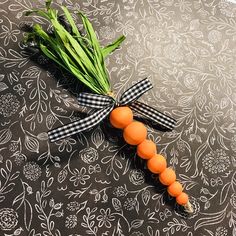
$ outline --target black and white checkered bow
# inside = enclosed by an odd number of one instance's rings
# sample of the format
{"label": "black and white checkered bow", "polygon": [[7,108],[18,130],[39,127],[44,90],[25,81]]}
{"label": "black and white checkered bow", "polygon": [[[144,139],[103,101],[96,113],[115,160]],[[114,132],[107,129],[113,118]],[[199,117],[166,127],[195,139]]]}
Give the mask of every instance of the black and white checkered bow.
{"label": "black and white checkered bow", "polygon": [[85,118],[68,124],[49,131],[48,134],[49,140],[52,142],[62,139],[77,133],[88,129],[96,125],[100,122],[113,110],[115,106],[122,106],[129,105],[130,108],[139,113],[140,113],[149,119],[170,130],[172,130],[176,124],[176,120],[166,115],[147,105],[137,101],[139,97],[152,88],[151,82],[146,78],[137,83],[124,92],[121,96],[116,102],[114,98],[108,96],[89,93],[81,93],[78,98],[78,102],[83,106],[99,109],[93,113],[93,114]]}

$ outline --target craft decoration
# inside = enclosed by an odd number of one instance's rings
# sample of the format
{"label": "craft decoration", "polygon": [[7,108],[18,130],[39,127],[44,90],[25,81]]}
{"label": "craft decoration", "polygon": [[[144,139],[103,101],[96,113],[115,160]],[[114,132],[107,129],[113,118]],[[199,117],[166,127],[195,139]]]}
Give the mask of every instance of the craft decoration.
{"label": "craft decoration", "polygon": [[49,131],[48,136],[50,141],[54,142],[93,127],[98,124],[109,115],[110,121],[113,126],[123,130],[123,138],[128,144],[137,146],[137,155],[141,158],[147,160],[147,167],[153,174],[159,174],[159,181],[164,185],[168,186],[167,191],[172,197],[176,197],[177,203],[185,207],[186,211],[191,212],[193,211],[187,194],[183,192],[183,187],[176,179],[176,173],[171,167],[167,168],[167,162],[165,157],[157,153],[156,144],[147,138],[147,129],[143,123],[133,119],[133,111],[140,113],[148,119],[170,130],[174,128],[176,121],[172,118],[143,103],[136,100],[153,87],[147,78],[142,80],[123,92],[119,99],[114,98],[105,64],[105,58],[112,52],[117,49],[125,38],[124,36],[119,37],[115,42],[105,47],[101,47],[91,23],[85,15],[81,12],[78,13],[82,20],[87,35],[82,35],[79,31],[74,21],[72,16],[66,7],[60,6],[69,25],[66,28],[58,19],[58,10],[51,8],[51,0],[46,1],[46,2],[46,10],[38,9],[34,9],[26,14],[28,15],[35,13],[48,20],[51,24],[53,28],[52,34],[48,34],[40,25],[35,24],[32,31],[27,35],[26,42],[34,42],[47,57],[72,74],[89,88],[94,93],[80,93],[78,97],[78,101],[80,105],[96,109],[92,114],[83,119],[78,120]]}

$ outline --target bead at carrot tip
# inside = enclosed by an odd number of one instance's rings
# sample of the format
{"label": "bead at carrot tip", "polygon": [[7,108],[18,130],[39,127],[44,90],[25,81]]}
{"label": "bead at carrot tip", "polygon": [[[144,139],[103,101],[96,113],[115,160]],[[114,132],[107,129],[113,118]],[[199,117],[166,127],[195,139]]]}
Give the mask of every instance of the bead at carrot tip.
{"label": "bead at carrot tip", "polygon": [[170,185],[176,181],[176,175],[174,170],[170,168],[166,168],[161,174],[160,172],[159,178],[160,182],[164,185]]}
{"label": "bead at carrot tip", "polygon": [[118,107],[112,110],[112,112],[110,114],[110,123],[116,128],[122,129],[129,125],[133,120],[133,113],[131,109],[129,107],[125,106],[123,107]]}
{"label": "bead at carrot tip", "polygon": [[187,194],[183,192],[178,196],[176,197],[176,201],[178,204],[183,206],[187,204],[189,200],[189,198]]}
{"label": "bead at carrot tip", "polygon": [[167,190],[170,196],[175,197],[179,196],[182,192],[183,191],[183,187],[182,187],[181,183],[180,183],[177,181],[175,181],[175,182],[168,186]]}
{"label": "bead at carrot tip", "polygon": [[134,121],[130,124],[124,129],[123,136],[126,142],[131,145],[137,145],[144,141],[146,139],[147,135],[147,130],[143,123],[136,121]]}
{"label": "bead at carrot tip", "polygon": [[147,168],[153,173],[158,174],[162,172],[166,169],[167,165],[166,158],[159,154],[157,154],[152,157],[152,158],[147,161]]}
{"label": "bead at carrot tip", "polygon": [[153,141],[145,139],[144,141],[137,146],[137,152],[138,156],[142,158],[143,159],[149,159],[151,158],[156,154],[157,150],[156,145]]}

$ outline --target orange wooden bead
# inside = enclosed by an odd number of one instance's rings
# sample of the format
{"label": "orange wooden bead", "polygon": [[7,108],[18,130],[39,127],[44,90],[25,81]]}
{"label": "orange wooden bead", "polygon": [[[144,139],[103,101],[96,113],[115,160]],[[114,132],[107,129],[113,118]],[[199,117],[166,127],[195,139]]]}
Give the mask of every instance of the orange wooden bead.
{"label": "orange wooden bead", "polygon": [[170,196],[175,197],[179,196],[182,192],[183,191],[183,187],[182,187],[181,183],[180,183],[177,181],[175,181],[175,182],[168,186],[167,190]]}
{"label": "orange wooden bead", "polygon": [[162,172],[166,169],[167,165],[166,158],[159,154],[157,154],[152,157],[152,158],[147,161],[147,166],[149,170],[153,173],[158,174]]}
{"label": "orange wooden bead", "polygon": [[176,181],[176,175],[174,170],[170,168],[166,168],[161,174],[160,172],[159,178],[160,182],[164,185],[170,185],[174,182]]}
{"label": "orange wooden bead", "polygon": [[129,107],[125,106],[123,107],[118,107],[112,110],[112,112],[110,114],[110,123],[116,128],[122,129],[129,125],[133,120],[133,113],[131,109]]}
{"label": "orange wooden bead", "polygon": [[179,196],[176,197],[176,200],[179,205],[186,205],[188,203],[189,199],[188,195],[186,193],[182,192]]}
{"label": "orange wooden bead", "polygon": [[136,121],[134,121],[131,123],[124,129],[123,136],[126,142],[131,145],[137,145],[144,141],[146,139],[147,135],[147,130],[143,123]]}
{"label": "orange wooden bead", "polygon": [[137,146],[137,152],[138,156],[144,159],[149,159],[155,155],[157,151],[156,145],[153,141],[145,139],[144,141]]}

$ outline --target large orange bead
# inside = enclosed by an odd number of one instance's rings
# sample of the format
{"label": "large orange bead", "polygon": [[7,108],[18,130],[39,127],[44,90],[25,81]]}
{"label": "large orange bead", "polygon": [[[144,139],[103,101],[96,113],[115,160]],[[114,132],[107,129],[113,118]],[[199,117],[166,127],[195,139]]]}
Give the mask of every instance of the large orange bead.
{"label": "large orange bead", "polygon": [[147,130],[143,123],[136,121],[134,121],[131,123],[124,129],[123,136],[126,142],[131,145],[137,145],[144,141],[146,139],[147,135]]}
{"label": "large orange bead", "polygon": [[176,197],[176,202],[180,205],[186,205],[188,203],[189,199],[188,195],[186,193],[182,192],[179,196]]}
{"label": "large orange bead", "polygon": [[175,181],[175,182],[168,186],[167,190],[170,196],[171,195],[172,197],[176,197],[178,196],[182,193],[183,189],[182,184],[177,181]]}
{"label": "large orange bead", "polygon": [[129,107],[125,106],[123,107],[118,107],[112,110],[112,112],[110,114],[110,123],[116,128],[122,129],[129,125],[133,120],[133,113],[131,109]]}
{"label": "large orange bead", "polygon": [[145,139],[144,141],[137,146],[137,152],[138,156],[142,158],[143,159],[149,159],[155,155],[157,151],[156,145],[153,141]]}
{"label": "large orange bead", "polygon": [[166,168],[161,174],[160,172],[159,178],[160,182],[164,185],[168,185],[167,186],[172,184],[172,183],[176,181],[176,175],[174,170],[170,168]]}
{"label": "large orange bead", "polygon": [[166,169],[167,165],[166,158],[159,154],[157,154],[152,157],[152,158],[147,161],[147,166],[149,170],[153,173],[158,174],[162,172]]}

